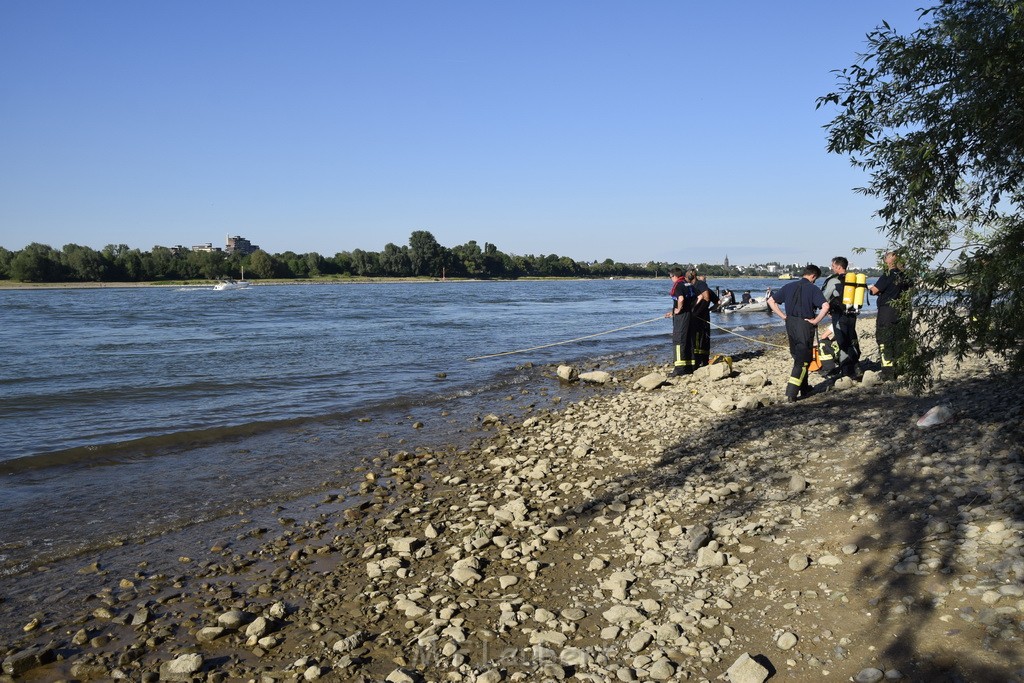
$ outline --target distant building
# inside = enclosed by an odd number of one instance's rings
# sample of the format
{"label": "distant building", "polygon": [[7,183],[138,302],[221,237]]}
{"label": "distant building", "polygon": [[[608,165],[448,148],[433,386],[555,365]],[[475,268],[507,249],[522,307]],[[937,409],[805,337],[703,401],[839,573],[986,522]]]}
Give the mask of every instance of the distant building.
{"label": "distant building", "polygon": [[225,251],[229,254],[237,253],[241,255],[245,255],[250,254],[260,249],[259,245],[253,245],[249,240],[239,236],[227,236],[226,241],[226,247]]}
{"label": "distant building", "polygon": [[730,264],[727,254],[724,259],[724,267],[727,271],[729,268]]}
{"label": "distant building", "polygon": [[191,249],[194,252],[219,252],[223,250],[219,247],[215,247],[210,243],[204,243],[206,244],[192,246]]}

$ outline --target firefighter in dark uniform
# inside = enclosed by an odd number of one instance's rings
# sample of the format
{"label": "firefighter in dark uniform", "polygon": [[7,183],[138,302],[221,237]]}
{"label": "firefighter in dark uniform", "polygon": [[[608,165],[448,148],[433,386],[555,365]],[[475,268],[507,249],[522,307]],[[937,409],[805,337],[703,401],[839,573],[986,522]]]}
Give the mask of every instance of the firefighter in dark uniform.
{"label": "firefighter in dark uniform", "polygon": [[694,331],[694,355],[697,368],[709,365],[711,332],[710,313],[711,307],[718,301],[718,297],[707,285],[705,275],[697,275],[695,271],[687,271],[687,280],[693,285],[698,297],[694,307],[693,317],[696,323]]}
{"label": "firefighter in dark uniform", "polygon": [[[811,388],[808,381],[808,370],[812,357],[812,352],[817,325],[828,314],[829,306],[822,293],[814,283],[821,273],[820,268],[809,263],[804,269],[800,279],[792,281],[770,295],[767,302],[772,311],[785,321],[790,351],[794,364],[786,389],[786,401],[792,402],[811,393]],[[785,307],[785,313],[780,309],[780,304]]]}
{"label": "firefighter in dark uniform", "polygon": [[692,315],[694,306],[697,300],[697,293],[692,284],[687,281],[681,268],[676,267],[669,270],[673,285],[670,294],[672,298],[672,310],[664,316],[671,317],[673,324],[673,331],[672,338],[674,350],[673,375],[679,376],[692,373],[695,368],[694,349],[693,345],[695,328],[694,320]]}
{"label": "firefighter in dark uniform", "polygon": [[898,357],[901,334],[900,326],[901,322],[899,313],[892,305],[909,287],[909,282],[899,265],[898,256],[893,252],[887,252],[882,259],[888,271],[871,286],[868,290],[877,297],[876,302],[878,309],[876,320],[876,334],[881,362],[881,378],[886,379],[896,379],[894,361]]}
{"label": "firefighter in dark uniform", "polygon": [[843,304],[844,284],[849,261],[844,257],[838,256],[833,258],[831,265],[832,271],[822,286],[822,292],[829,306],[835,340],[839,349],[835,374],[858,379],[860,374],[857,367],[860,356],[859,342],[856,330],[856,319],[857,311],[855,307],[848,307]]}

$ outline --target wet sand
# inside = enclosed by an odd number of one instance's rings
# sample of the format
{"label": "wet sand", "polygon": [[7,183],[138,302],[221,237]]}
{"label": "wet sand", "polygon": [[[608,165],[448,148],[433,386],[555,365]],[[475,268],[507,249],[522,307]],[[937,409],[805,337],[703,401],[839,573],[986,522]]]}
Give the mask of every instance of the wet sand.
{"label": "wet sand", "polygon": [[[761,680],[774,670],[777,680],[1024,680],[1024,511],[1019,494],[1024,478],[1024,398],[993,358],[970,358],[960,370],[944,362],[933,390],[917,398],[867,372],[862,383],[822,381],[815,395],[792,405],[781,401],[790,363],[784,350],[737,357],[730,373],[714,366],[692,377],[665,379],[666,365],[609,371],[614,380],[583,400],[511,420],[488,414],[472,426],[481,432],[470,446],[396,444],[368,458],[360,484],[193,529],[191,545],[175,534],[146,541],[145,563],[133,544],[10,578],[0,608],[5,674],[16,680],[326,680],[337,681]],[[920,429],[916,420],[939,404],[949,406],[950,420]],[[860,322],[863,351],[875,354],[872,319]]]}

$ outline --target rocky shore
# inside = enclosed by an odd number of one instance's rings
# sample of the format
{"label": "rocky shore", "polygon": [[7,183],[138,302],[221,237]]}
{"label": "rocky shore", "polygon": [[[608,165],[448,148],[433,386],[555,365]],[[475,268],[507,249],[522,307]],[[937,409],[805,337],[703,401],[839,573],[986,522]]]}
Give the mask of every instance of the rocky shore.
{"label": "rocky shore", "polygon": [[[586,375],[581,380],[605,383],[586,400],[513,422],[482,415],[484,434],[469,448],[424,447],[384,451],[370,461],[360,487],[272,511],[274,522],[244,518],[200,549],[168,545],[168,566],[132,565],[130,545],[111,558],[81,560],[65,577],[54,567],[33,576],[39,588],[1,601],[3,681],[105,680],[168,681],[652,681],[1024,681],[1024,428],[1024,403],[1018,381],[985,356],[935,367],[936,386],[924,396],[911,396],[867,370],[863,381],[819,382],[815,395],[791,405],[781,401],[789,364],[787,352],[774,348],[681,378],[667,378],[665,366]],[[862,346],[868,357],[875,351],[872,319],[860,322]],[[936,424],[919,428],[918,420],[938,405]]]}

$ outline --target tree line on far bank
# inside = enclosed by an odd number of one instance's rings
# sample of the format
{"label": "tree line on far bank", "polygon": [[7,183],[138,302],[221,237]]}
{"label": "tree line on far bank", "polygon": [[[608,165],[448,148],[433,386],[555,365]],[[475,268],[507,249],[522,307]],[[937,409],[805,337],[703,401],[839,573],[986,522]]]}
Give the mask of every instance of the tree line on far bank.
{"label": "tree line on far bank", "polygon": [[[482,249],[475,240],[452,248],[440,245],[429,231],[414,231],[406,247],[388,243],[380,253],[355,249],[326,257],[314,252],[299,254],[289,251],[274,255],[261,250],[245,255],[156,246],[148,252],[130,248],[126,245],[109,245],[98,251],[89,247],[69,243],[60,250],[36,242],[13,252],[0,246],[0,278],[28,282],[128,282],[194,280],[213,280],[227,276],[239,277],[243,268],[247,279],[302,279],[324,277],[437,277],[496,279],[513,279],[525,277],[576,277],[589,278],[666,276],[670,263],[626,264],[607,259],[601,262],[583,262],[555,254],[522,256],[503,253],[493,244],[485,243]],[[742,268],[700,263],[695,267],[711,277],[769,275],[768,269],[753,267]]]}

